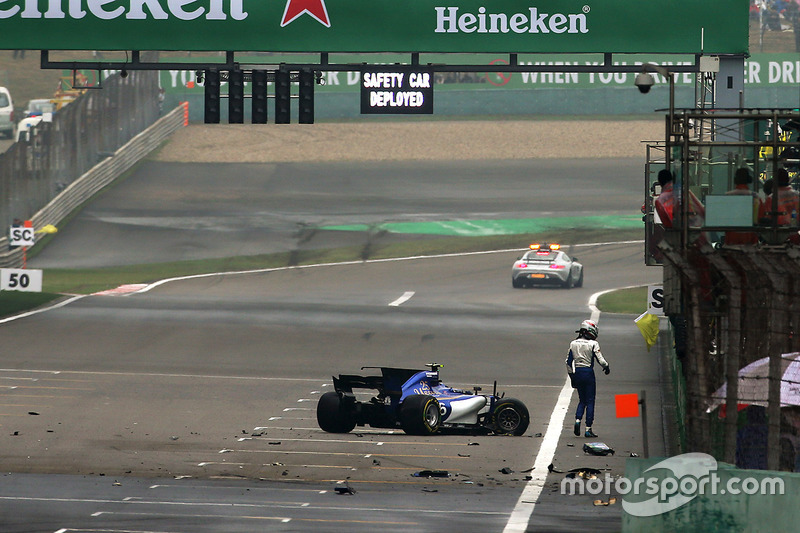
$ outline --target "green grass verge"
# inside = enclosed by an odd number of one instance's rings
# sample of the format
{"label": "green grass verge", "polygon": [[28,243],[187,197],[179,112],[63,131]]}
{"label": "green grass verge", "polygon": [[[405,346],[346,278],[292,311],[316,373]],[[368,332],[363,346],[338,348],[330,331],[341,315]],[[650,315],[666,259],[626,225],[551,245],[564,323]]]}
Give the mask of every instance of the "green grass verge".
{"label": "green grass verge", "polygon": [[647,308],[647,286],[623,289],[601,295],[597,301],[597,306],[601,311],[610,313],[639,314],[643,313]]}
{"label": "green grass verge", "polygon": [[[390,244],[380,244],[380,234],[368,239],[365,233],[365,245],[343,248],[311,250],[226,258],[88,269],[46,269],[43,277],[44,293],[0,292],[0,316],[6,316],[39,306],[63,294],[87,294],[115,288],[124,284],[150,283],[169,278],[217,272],[241,271],[303,265],[429,255],[462,253],[509,249],[523,249],[529,242],[557,240],[564,245],[598,242],[624,241],[641,239],[641,230],[568,230],[550,234],[489,236],[485,237],[450,237],[430,238]],[[646,287],[638,289],[618,291],[601,297],[598,305],[602,311],[621,313],[641,313],[646,306]]]}
{"label": "green grass verge", "polygon": [[8,316],[30,310],[48,303],[62,296],[61,294],[43,292],[37,293],[9,291],[0,291],[0,317]]}

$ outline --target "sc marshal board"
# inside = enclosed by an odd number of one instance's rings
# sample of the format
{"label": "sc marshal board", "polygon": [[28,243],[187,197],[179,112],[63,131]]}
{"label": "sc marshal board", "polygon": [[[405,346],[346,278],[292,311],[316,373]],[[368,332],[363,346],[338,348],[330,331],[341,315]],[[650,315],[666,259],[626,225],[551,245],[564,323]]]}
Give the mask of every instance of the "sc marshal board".
{"label": "sc marshal board", "polygon": [[384,67],[366,67],[361,69],[361,114],[432,114],[434,98],[433,82],[434,78],[432,68],[389,68]]}

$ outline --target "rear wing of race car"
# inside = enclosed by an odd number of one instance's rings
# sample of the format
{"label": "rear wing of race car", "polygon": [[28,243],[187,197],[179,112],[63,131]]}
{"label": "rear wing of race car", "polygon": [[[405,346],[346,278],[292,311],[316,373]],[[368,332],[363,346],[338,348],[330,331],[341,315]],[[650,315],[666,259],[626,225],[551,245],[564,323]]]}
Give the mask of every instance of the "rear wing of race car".
{"label": "rear wing of race car", "polygon": [[358,388],[382,390],[383,388],[383,380],[382,376],[371,376],[349,375],[341,374],[339,377],[333,376],[333,382],[335,390],[338,392],[352,393],[354,388]]}
{"label": "rear wing of race car", "polygon": [[[354,388],[373,389],[377,390],[387,396],[400,396],[402,393],[402,385],[409,379],[420,371],[418,370],[383,367],[378,367],[381,371],[381,376],[368,376],[345,374],[340,374],[339,377],[333,376],[334,389],[338,392],[348,393],[352,394]],[[369,368],[377,368],[375,367],[362,367],[362,369]]]}

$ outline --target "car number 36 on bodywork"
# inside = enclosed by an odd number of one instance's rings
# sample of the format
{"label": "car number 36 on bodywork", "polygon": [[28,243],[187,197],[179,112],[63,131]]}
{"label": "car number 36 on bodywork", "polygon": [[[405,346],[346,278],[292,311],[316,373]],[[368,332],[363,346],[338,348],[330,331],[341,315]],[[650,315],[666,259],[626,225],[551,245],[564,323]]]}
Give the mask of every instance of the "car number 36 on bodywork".
{"label": "car number 36 on bodywork", "polygon": [[[489,395],[479,394],[481,389],[477,387],[471,392],[450,388],[439,381],[439,369],[442,365],[431,363],[429,371],[383,367],[378,367],[381,375],[342,375],[333,378],[334,390],[321,395],[317,408],[318,425],[325,431],[335,433],[346,433],[358,426],[368,425],[379,428],[401,428],[406,434],[421,435],[431,435],[442,429],[469,429],[507,435],[523,435],[529,424],[529,411],[521,401],[497,395],[496,391]],[[354,389],[373,389],[378,393],[367,400],[357,398]]]}

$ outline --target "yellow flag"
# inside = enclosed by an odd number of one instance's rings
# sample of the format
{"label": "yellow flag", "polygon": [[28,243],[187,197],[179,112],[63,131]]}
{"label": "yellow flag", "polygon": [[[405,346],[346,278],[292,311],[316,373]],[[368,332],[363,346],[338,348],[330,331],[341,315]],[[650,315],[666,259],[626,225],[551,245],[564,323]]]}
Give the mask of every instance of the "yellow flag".
{"label": "yellow flag", "polygon": [[58,231],[56,227],[50,224],[44,226],[40,229],[35,232],[38,233],[43,233],[50,234],[55,233]]}
{"label": "yellow flag", "polygon": [[659,316],[646,312],[634,320],[646,342],[648,353],[651,347],[656,344],[659,331]]}

